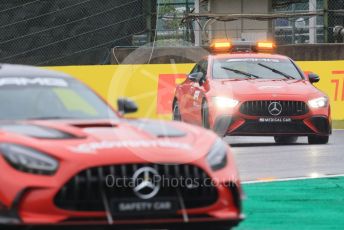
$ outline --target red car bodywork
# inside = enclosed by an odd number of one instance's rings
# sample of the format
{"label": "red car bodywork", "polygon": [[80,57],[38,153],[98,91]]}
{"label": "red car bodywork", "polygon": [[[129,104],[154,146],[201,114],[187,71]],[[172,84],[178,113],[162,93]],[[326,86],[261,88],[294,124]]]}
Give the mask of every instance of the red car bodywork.
{"label": "red car bodywork", "polygon": [[[0,121],[0,143],[8,143],[27,147],[45,154],[57,160],[59,164],[57,171],[51,175],[42,175],[25,172],[16,169],[0,154],[0,224],[38,225],[55,224],[99,224],[132,225],[136,227],[154,227],[159,226],[166,227],[177,224],[207,223],[224,226],[233,226],[239,223],[242,218],[240,206],[241,195],[240,182],[230,150],[227,146],[227,164],[219,170],[213,171],[207,161],[207,155],[218,138],[211,132],[178,122],[156,122],[145,120],[127,120],[121,118],[117,120],[68,120]],[[173,213],[159,214],[161,213],[117,216],[108,209],[112,199],[143,201],[134,195],[131,188],[104,188],[104,177],[109,173],[113,176],[121,175],[130,179],[135,171],[144,167],[151,167],[159,172],[164,171],[166,167],[172,170],[181,170],[179,174],[186,177],[209,178],[217,182],[212,188],[213,194],[212,201],[196,208],[180,207]],[[191,195],[183,188],[177,188],[182,190],[182,195],[177,195],[172,188],[163,191],[174,199],[185,199],[186,205],[188,197],[207,199],[207,194],[197,193]],[[51,76],[62,77],[58,73],[26,67],[6,66],[4,72],[7,68],[19,73],[23,70],[27,73],[34,69],[36,76]],[[99,197],[102,189],[106,189],[105,197]],[[126,193],[120,197],[116,197],[120,190]],[[159,191],[157,197],[168,199]],[[197,192],[208,191],[197,187]],[[58,133],[57,138],[50,135]],[[0,78],[8,75],[4,73]]]}
{"label": "red car bodywork", "polygon": [[[206,72],[206,76],[202,84],[188,79],[177,87],[174,100],[174,107],[178,103],[181,120],[190,123],[198,125],[202,125],[202,103],[207,102],[209,113],[208,119],[209,123],[209,127],[222,136],[230,135],[249,136],[326,136],[331,135],[331,119],[330,104],[322,108],[311,108],[307,105],[309,100],[320,97],[327,97],[324,93],[317,89],[301,71],[292,60],[287,57],[281,55],[262,53],[242,53],[211,54],[197,65],[204,65],[204,72]],[[290,61],[299,71],[302,78],[298,80],[288,79],[248,79],[250,78],[236,80],[230,79],[214,79],[212,68],[214,61],[225,58],[232,59],[251,59],[260,58],[286,60]],[[290,103],[302,103],[306,110],[304,114],[286,116],[256,115],[243,112],[243,106],[260,106],[263,110],[270,104],[262,104],[275,101],[279,102],[286,106]],[[232,98],[236,99],[239,103],[234,108],[228,109],[222,109],[214,105],[212,98],[217,96]],[[291,123],[281,123],[275,124],[271,123],[261,124],[258,119],[271,117],[276,118],[286,118],[291,119]],[[291,125],[295,126],[294,130]]]}

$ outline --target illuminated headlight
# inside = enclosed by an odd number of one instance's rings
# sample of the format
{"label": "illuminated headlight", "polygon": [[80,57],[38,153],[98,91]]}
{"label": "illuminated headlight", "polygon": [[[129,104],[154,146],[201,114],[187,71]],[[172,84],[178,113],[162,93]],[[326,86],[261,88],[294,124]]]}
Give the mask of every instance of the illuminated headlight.
{"label": "illuminated headlight", "polygon": [[0,144],[0,153],[4,158],[11,166],[19,171],[35,174],[46,175],[51,175],[55,173],[58,167],[58,162],[54,158],[50,157],[43,153],[37,151],[31,148],[25,147],[20,145],[12,144]]}
{"label": "illuminated headlight", "polygon": [[213,101],[216,106],[216,107],[223,108],[234,108],[237,104],[238,106],[239,101],[236,100],[231,98],[223,97],[213,97]]}
{"label": "illuminated headlight", "polygon": [[313,108],[323,108],[327,106],[328,104],[328,99],[325,97],[322,97],[318,98],[308,101],[309,106]]}
{"label": "illuminated headlight", "polygon": [[228,151],[227,145],[222,139],[218,138],[210,151],[207,156],[207,159],[208,163],[212,169],[212,170],[216,171],[221,169],[225,167],[227,164],[227,149]]}

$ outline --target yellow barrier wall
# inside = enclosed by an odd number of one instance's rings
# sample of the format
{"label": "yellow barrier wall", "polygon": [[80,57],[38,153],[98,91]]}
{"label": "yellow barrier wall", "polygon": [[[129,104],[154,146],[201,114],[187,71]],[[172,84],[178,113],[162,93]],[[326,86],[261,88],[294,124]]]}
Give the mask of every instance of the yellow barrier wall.
{"label": "yellow barrier wall", "polygon": [[[136,101],[139,106],[140,110],[131,117],[141,117],[167,119],[171,119],[171,106],[175,85],[179,83],[185,79],[185,73],[189,73],[194,64],[155,64],[153,65],[117,65],[95,66],[77,66],[47,67],[51,69],[64,72],[73,76],[87,84],[113,105],[116,106],[116,101],[118,97],[128,97]],[[329,95],[332,105],[332,114],[334,120],[344,120],[344,61],[315,61],[311,62],[297,62],[305,72],[313,72],[321,75],[321,81],[316,86]]]}

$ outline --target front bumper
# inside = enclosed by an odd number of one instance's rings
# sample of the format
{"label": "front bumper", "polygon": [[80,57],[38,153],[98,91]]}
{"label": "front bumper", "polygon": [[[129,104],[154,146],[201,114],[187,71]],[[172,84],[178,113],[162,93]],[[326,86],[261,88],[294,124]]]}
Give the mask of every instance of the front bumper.
{"label": "front bumper", "polygon": [[186,222],[175,219],[167,219],[151,220],[147,219],[139,221],[135,220],[131,221],[117,221],[111,224],[106,221],[106,219],[98,218],[92,218],[92,220],[74,219],[56,224],[40,224],[6,223],[0,222],[0,227],[27,227],[27,226],[34,227],[42,227],[42,229],[48,228],[53,229],[60,229],[65,227],[69,229],[87,229],[91,226],[101,227],[104,229],[171,229],[169,228],[177,229],[212,229],[218,227],[222,229],[230,229],[237,226],[245,219],[243,215],[238,218],[230,220],[226,219],[218,219],[206,217],[193,218]]}
{"label": "front bumper", "polygon": [[[45,209],[35,210],[25,210],[30,204],[30,202],[26,203],[27,196],[31,196],[29,190],[28,193],[23,193],[19,200],[21,208],[8,209],[6,213],[0,213],[0,225],[15,226],[26,225],[24,226],[59,225],[65,226],[72,225],[111,225],[127,227],[144,228],[162,228],[170,226],[191,226],[195,224],[210,224],[211,226],[218,225],[224,225],[229,227],[233,227],[239,224],[242,219],[243,221],[243,215],[237,213],[238,212],[228,205],[228,201],[233,200],[233,197],[222,196],[216,204],[204,208],[191,210],[180,210],[174,215],[169,216],[165,215],[159,216],[155,215],[153,219],[148,216],[132,217],[127,219],[120,217],[112,216],[112,220],[110,222],[106,212],[78,212],[56,209],[53,204],[45,204]],[[39,196],[43,196],[45,192],[39,191],[41,192],[36,191]],[[182,212],[188,213],[186,217],[182,213]],[[227,205],[225,205],[225,200],[227,200]]]}
{"label": "front bumper", "polygon": [[[179,209],[176,213],[171,215],[137,216],[127,218],[113,215],[105,210],[103,211],[91,211],[69,210],[58,207],[54,201],[57,195],[70,179],[75,177],[81,171],[77,171],[72,174],[64,175],[64,179],[58,179],[59,175],[44,178],[41,184],[39,179],[34,183],[24,179],[29,174],[24,174],[23,179],[25,185],[15,192],[15,197],[11,203],[3,206],[8,208],[3,208],[0,212],[0,225],[97,225],[134,226],[142,228],[174,226],[202,223],[224,224],[234,226],[238,224],[242,219],[241,212],[241,192],[239,183],[234,177],[234,181],[223,181],[216,186],[218,197],[213,204],[198,208],[190,209]],[[228,178],[230,168],[232,165],[229,166],[220,172],[224,178]],[[0,158],[0,166],[3,163]],[[48,179],[50,183],[44,181]],[[38,178],[43,179],[40,175]],[[111,217],[109,220],[109,213]]]}
{"label": "front bumper", "polygon": [[216,227],[228,228],[229,229],[238,225],[244,218],[244,216],[240,216],[239,218],[234,219],[218,218],[214,218],[205,216],[203,217],[194,217],[186,221],[179,219],[164,218],[156,219],[133,220],[129,221],[123,221],[117,220],[110,224],[105,218],[93,218],[92,220],[78,219],[71,219],[54,225],[59,226],[87,226],[91,225],[96,226],[113,226],[119,229],[133,229],[162,229],[171,228],[194,229],[192,228],[199,229],[200,227],[204,230],[204,226],[209,226],[209,229]]}
{"label": "front bumper", "polygon": [[[270,95],[256,95],[254,100],[244,100],[238,104],[234,109],[224,109],[211,104],[209,107],[209,115],[210,127],[220,136],[232,135],[243,136],[272,136],[283,135],[306,136],[316,135],[323,136],[329,136],[332,132],[332,126],[330,105],[322,108],[313,108],[308,105],[308,98],[300,98],[300,95],[281,95],[272,101]],[[274,115],[269,111],[269,107],[276,104],[280,106],[279,114]]]}
{"label": "front bumper", "polygon": [[213,128],[216,133],[221,136],[231,135],[234,136],[275,136],[284,135],[307,136],[314,135],[327,136],[332,133],[331,121],[329,117],[323,116],[315,116],[302,118],[270,117],[266,117],[246,118],[227,115],[219,116],[215,121]]}

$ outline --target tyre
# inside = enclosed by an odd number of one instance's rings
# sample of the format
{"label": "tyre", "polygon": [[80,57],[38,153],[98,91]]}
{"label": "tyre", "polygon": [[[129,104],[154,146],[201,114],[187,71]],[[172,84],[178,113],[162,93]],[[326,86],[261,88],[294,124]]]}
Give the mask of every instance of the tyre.
{"label": "tyre", "polygon": [[201,112],[202,120],[202,126],[207,129],[210,129],[209,116],[209,110],[208,105],[205,99],[204,101],[203,99]]}
{"label": "tyre", "polygon": [[181,117],[180,109],[178,101],[175,101],[173,104],[173,120],[177,121],[181,121],[182,120]]}
{"label": "tyre", "polygon": [[292,144],[297,142],[298,138],[297,136],[275,136],[274,139],[277,144]]}
{"label": "tyre", "polygon": [[309,136],[308,139],[308,143],[311,144],[328,144],[329,140],[329,136]]}

